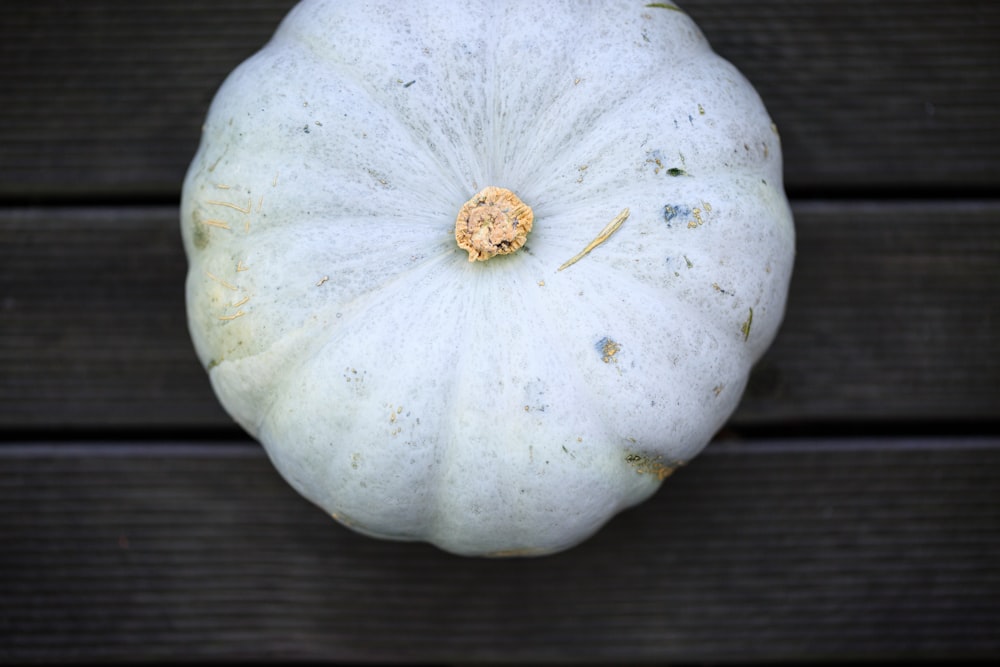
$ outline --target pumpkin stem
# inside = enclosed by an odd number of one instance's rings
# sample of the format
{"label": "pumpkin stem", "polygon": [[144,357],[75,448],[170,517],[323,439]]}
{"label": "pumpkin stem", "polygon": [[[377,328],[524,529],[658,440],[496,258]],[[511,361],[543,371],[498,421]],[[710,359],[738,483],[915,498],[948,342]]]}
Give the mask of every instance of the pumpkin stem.
{"label": "pumpkin stem", "polygon": [[469,253],[469,261],[486,260],[498,255],[511,253],[523,246],[534,222],[532,209],[521,201],[511,190],[490,186],[483,189],[462,206],[456,219],[455,234],[457,245]]}

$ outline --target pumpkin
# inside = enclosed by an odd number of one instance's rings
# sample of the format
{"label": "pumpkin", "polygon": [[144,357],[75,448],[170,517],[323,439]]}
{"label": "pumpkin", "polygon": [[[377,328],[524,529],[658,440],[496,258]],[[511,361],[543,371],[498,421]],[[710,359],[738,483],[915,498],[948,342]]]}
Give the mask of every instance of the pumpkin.
{"label": "pumpkin", "polygon": [[779,137],[758,95],[734,67],[713,52],[691,18],[672,4],[618,0],[413,3],[308,0],[294,7],[267,45],[228,76],[212,104],[182,191],[181,224],[189,265],[186,294],[190,334],[219,401],[237,423],[262,443],[275,467],[296,490],[350,528],[382,538],[428,541],[452,553],[489,556],[548,554],[579,544],[617,513],[649,497],[671,472],[697,455],[735,410],[752,366],[772,341],[782,318],[794,255],[793,221],[783,189]]}

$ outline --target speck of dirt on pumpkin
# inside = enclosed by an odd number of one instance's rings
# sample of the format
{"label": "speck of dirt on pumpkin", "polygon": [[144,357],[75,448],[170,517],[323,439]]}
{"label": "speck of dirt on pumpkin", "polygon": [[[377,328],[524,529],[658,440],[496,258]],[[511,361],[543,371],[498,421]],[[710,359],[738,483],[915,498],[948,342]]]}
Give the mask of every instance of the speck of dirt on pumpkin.
{"label": "speck of dirt on pumpkin", "polygon": [[606,363],[611,363],[616,361],[615,357],[621,351],[621,345],[607,336],[598,341],[595,347],[600,355],[603,362]]}

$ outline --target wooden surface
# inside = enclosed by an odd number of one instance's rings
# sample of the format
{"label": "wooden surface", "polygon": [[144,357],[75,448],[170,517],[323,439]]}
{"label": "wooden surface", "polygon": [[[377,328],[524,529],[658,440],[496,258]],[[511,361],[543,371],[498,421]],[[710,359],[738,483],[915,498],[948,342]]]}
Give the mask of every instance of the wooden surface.
{"label": "wooden surface", "polygon": [[449,663],[544,660],[619,663],[670,659],[676,662],[798,660],[813,658],[984,658],[997,653],[1000,511],[995,501],[1000,478],[1000,442],[997,438],[716,443],[643,507],[624,513],[582,546],[552,558],[498,561],[447,557],[432,547],[381,542],[349,533],[286,488],[258,449],[250,444],[171,442],[43,446],[10,444],[0,472],[0,503],[24,503],[22,512],[0,515],[0,527],[11,541],[0,554],[3,628],[10,634],[0,653],[26,660],[159,658],[423,659]]}
{"label": "wooden surface", "polygon": [[177,196],[208,103],[225,74],[264,43],[292,1],[183,0],[147,7],[123,0],[8,0],[0,5],[0,480],[0,661],[309,659],[465,662],[728,662],[1000,658],[1000,301],[994,293],[1000,278],[1000,3],[967,1],[693,0],[683,4],[715,46],[753,81],[781,130],[798,236],[798,257],[785,327],[755,372],[740,410],[705,454],[670,480],[652,501],[619,517],[583,546],[549,559],[503,562],[456,559],[426,546],[369,541],[338,527],[290,490],[220,409],[191,350],[184,321]]}

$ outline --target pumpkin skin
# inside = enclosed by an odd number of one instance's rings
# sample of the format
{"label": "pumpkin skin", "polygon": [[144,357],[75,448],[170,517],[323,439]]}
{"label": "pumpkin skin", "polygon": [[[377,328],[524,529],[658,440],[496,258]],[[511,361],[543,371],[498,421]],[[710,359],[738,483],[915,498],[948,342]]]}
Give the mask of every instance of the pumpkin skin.
{"label": "pumpkin skin", "polygon": [[[782,318],[794,257],[793,221],[783,189],[779,137],[758,95],[734,67],[715,54],[690,18],[671,4],[624,1],[407,3],[307,0],[294,8],[268,45],[229,75],[213,102],[182,192],[181,225],[189,266],[186,289],[190,336],[220,401],[238,423],[262,443],[276,468],[298,492],[359,532],[390,539],[429,541],[450,552],[469,555],[536,555],[560,551],[583,541],[616,513],[649,497],[672,470],[696,456],[736,408],[753,364],[772,342]],[[474,263],[456,243],[456,214],[486,186],[506,187],[533,210],[534,225],[521,249]],[[564,266],[619,217],[620,226],[573,264]]]}

